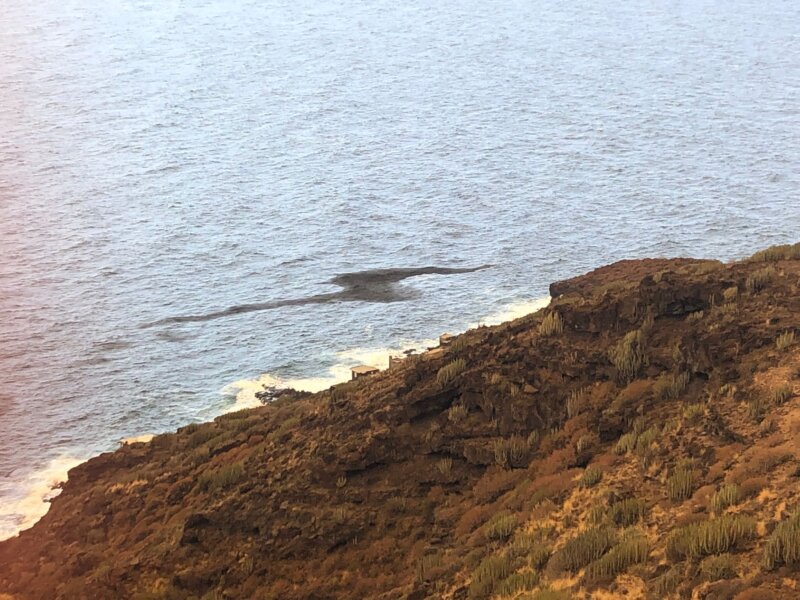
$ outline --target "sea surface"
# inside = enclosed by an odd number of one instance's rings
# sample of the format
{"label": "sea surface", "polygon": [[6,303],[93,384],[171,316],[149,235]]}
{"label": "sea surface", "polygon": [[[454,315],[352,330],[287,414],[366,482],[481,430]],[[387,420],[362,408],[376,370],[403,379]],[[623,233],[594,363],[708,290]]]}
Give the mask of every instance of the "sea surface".
{"label": "sea surface", "polygon": [[[441,333],[523,314],[546,302],[548,283],[624,257],[693,256],[734,260],[767,245],[800,240],[800,4],[794,0],[573,0],[485,1],[173,0],[3,0],[0,10],[0,539],[29,526],[47,510],[43,499],[69,467],[134,435],[167,431],[257,402],[253,395],[265,382],[320,389],[348,376],[348,367],[361,362],[383,364],[391,348],[421,347]],[[401,280],[390,298],[289,304],[281,302],[335,293],[332,276],[371,269],[430,266],[467,268],[487,264],[494,267],[469,273],[421,276]],[[176,321],[254,302],[276,307],[203,320]]]}

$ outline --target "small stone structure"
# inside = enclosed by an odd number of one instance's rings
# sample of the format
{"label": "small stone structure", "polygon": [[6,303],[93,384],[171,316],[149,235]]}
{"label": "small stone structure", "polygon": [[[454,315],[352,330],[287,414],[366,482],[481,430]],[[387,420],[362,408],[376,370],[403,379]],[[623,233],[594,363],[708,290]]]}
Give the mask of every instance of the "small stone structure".
{"label": "small stone structure", "polygon": [[373,374],[379,372],[379,370],[377,367],[366,365],[359,365],[351,368],[352,379],[354,380],[361,377]]}

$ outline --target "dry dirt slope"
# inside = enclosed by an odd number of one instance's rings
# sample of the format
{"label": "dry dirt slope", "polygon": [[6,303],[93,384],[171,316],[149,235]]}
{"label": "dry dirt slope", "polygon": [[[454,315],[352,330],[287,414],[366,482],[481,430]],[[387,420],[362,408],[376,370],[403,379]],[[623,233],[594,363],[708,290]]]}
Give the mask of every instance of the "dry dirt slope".
{"label": "dry dirt slope", "polygon": [[315,395],[286,398],[270,406],[230,415],[95,458],[76,469],[45,519],[18,538],[0,544],[0,598],[185,599],[457,599],[680,598],[733,599],[799,598],[800,520],[800,246],[773,249],[738,264],[688,260],[625,261],[552,286],[553,303],[544,311],[502,326],[467,331],[446,351],[408,360],[389,371]]}

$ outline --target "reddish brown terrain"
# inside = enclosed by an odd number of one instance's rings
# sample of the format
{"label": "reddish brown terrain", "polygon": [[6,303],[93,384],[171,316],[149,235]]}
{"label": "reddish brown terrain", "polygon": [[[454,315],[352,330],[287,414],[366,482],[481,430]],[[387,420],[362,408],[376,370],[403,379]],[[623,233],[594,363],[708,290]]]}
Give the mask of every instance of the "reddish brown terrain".
{"label": "reddish brown terrain", "polygon": [[389,370],[309,396],[287,397],[262,408],[239,412],[99,456],[72,470],[62,493],[38,525],[0,546],[0,597],[4,599],[373,599],[392,600],[517,598],[526,600],[676,598],[756,600],[800,598],[800,246],[772,249],[737,264],[689,260],[625,261],[552,286],[553,302],[543,311],[501,326],[468,331],[443,350],[408,359]]}

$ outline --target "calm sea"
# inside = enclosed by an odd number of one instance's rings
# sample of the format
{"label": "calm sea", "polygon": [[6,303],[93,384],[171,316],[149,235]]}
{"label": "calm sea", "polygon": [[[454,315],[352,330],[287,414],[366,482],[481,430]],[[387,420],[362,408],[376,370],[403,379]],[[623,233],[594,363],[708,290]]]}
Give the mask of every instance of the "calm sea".
{"label": "calm sea", "polygon": [[[75,462],[115,446],[121,437],[165,431],[251,403],[262,379],[318,389],[346,376],[349,365],[386,360],[386,349],[414,346],[440,334],[530,311],[552,281],[625,257],[686,255],[734,259],[761,247],[800,238],[800,3],[780,0],[658,1],[589,0],[348,2],[324,0],[4,0],[0,9],[0,539],[32,523],[46,508],[41,495]],[[488,263],[494,268],[461,275],[426,275],[399,283],[404,301],[319,303],[244,313],[206,321],[142,325],[177,316],[211,313],[236,305],[298,299],[339,290],[327,281],[336,274],[388,267],[468,267]]]}

